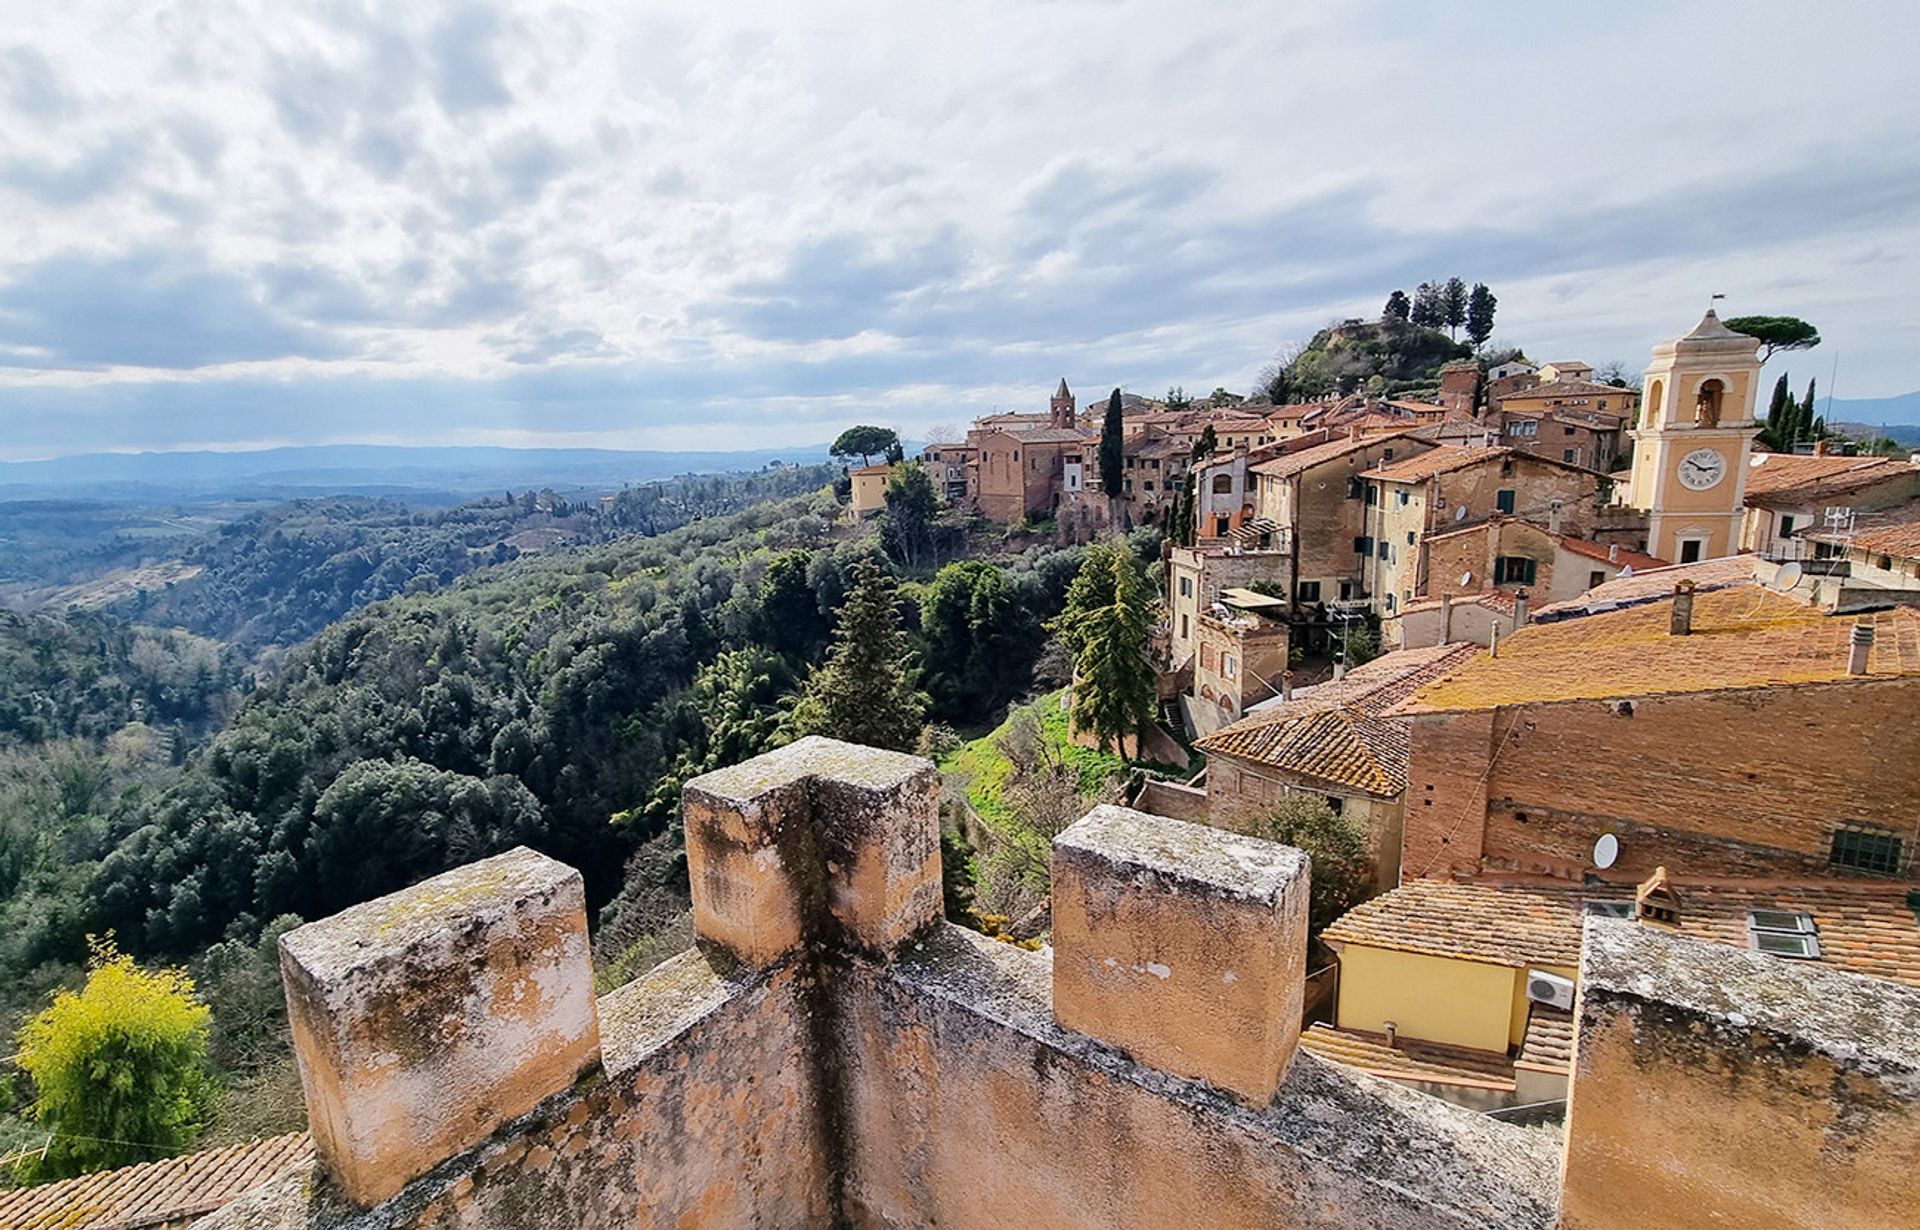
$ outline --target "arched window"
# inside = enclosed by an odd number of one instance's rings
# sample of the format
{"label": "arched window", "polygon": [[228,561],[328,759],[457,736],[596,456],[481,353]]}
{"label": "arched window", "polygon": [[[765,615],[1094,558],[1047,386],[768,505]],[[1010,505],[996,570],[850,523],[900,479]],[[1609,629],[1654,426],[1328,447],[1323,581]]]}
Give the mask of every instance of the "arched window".
{"label": "arched window", "polygon": [[1709,427],[1719,426],[1725,389],[1724,383],[1716,378],[1711,378],[1700,383],[1696,399],[1695,423]]}

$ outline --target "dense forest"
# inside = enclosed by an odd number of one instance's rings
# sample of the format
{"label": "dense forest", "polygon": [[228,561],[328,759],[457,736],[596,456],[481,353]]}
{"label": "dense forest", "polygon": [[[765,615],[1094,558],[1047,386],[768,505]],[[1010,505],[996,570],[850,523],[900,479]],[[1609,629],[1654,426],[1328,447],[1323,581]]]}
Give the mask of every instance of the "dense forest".
{"label": "dense forest", "polygon": [[306,639],[348,612],[392,596],[437,590],[473,570],[565,545],[603,543],[634,534],[655,535],[699,519],[737,511],[759,500],[820,489],[835,473],[831,466],[779,468],[740,475],[692,476],[623,490],[608,500],[575,503],[551,491],[510,493],[439,509],[422,509],[396,500],[349,496],[294,501],[255,512],[185,544],[179,558],[195,575],[124,598],[109,609],[133,621],[175,626],[244,645],[291,645]]}
{"label": "dense forest", "polygon": [[[821,674],[856,577],[884,576],[900,631],[900,682],[928,721],[922,750],[936,751],[997,722],[1008,703],[1061,680],[1062,662],[1042,653],[1088,548],[1018,547],[999,534],[975,535],[969,559],[967,534],[945,525],[940,553],[888,522],[848,525],[826,468],[677,482],[629,491],[587,513],[538,492],[422,514],[374,500],[301,501],[246,519],[204,543],[205,585],[179,585],[139,606],[140,624],[102,611],[0,617],[0,825],[0,1025],[6,1032],[85,972],[91,934],[148,965],[187,963],[211,1012],[211,1056],[227,1094],[208,1114],[215,1140],[297,1125],[300,1105],[284,1046],[273,938],[287,928],[519,843],[579,866],[588,877],[599,961],[613,980],[685,943],[685,867],[677,826],[679,785],[690,776],[751,756],[797,734],[802,694]],[[482,545],[532,518],[581,521],[578,542],[508,559]],[[258,646],[292,642],[334,610],[345,614],[272,659],[250,656]],[[147,626],[157,617],[219,630],[233,641]],[[1136,570],[1158,556],[1150,530],[1128,542]],[[33,1133],[17,1118],[0,1120],[0,1149]]]}

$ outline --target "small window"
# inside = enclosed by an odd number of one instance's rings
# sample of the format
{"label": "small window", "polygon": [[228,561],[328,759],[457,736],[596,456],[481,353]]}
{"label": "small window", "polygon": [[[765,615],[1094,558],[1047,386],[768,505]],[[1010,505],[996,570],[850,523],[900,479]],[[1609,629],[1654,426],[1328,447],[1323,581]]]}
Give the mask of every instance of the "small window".
{"label": "small window", "polygon": [[1898,874],[1902,869],[1902,841],[1893,833],[1864,828],[1848,828],[1838,829],[1834,834],[1829,862],[1834,866],[1881,874]]}
{"label": "small window", "polygon": [[1190,638],[1190,629],[1189,616],[1183,613],[1181,616],[1180,631],[1180,638],[1184,640]]}
{"label": "small window", "polygon": [[1232,494],[1233,480],[1231,473],[1220,473],[1213,476],[1211,482],[1211,489],[1213,494]]}
{"label": "small window", "polygon": [[1347,499],[1357,499],[1362,497],[1364,485],[1357,476],[1350,476],[1347,481]]}
{"label": "small window", "polygon": [[1353,543],[1355,552],[1363,556],[1371,554],[1373,549],[1373,541],[1370,536],[1362,536],[1355,537]]}
{"label": "small window", "polygon": [[1385,595],[1386,614],[1390,615],[1394,614],[1396,609],[1396,602],[1395,595],[1389,593]]}
{"label": "small window", "polygon": [[1757,909],[1748,912],[1748,928],[1750,947],[1758,951],[1793,959],[1819,959],[1821,955],[1816,926],[1811,916],[1805,913],[1781,910]]}
{"label": "small window", "polygon": [[1563,431],[1563,435],[1569,437],[1576,435],[1576,427],[1569,425],[1564,427]]}
{"label": "small window", "polygon": [[1221,660],[1221,671],[1224,678],[1231,679],[1236,678],[1236,661],[1233,656],[1223,654]]}
{"label": "small window", "polygon": [[1577,450],[1569,448],[1563,450],[1563,461],[1572,464],[1577,463]]}
{"label": "small window", "polygon": [[1320,599],[1321,583],[1317,581],[1303,581],[1297,585],[1297,599],[1303,603],[1317,603]]}
{"label": "small window", "polygon": [[1782,537],[1788,537],[1793,534],[1795,526],[1795,517],[1791,515],[1781,515],[1778,534]]}
{"label": "small window", "polygon": [[1494,566],[1494,584],[1530,585],[1535,583],[1536,569],[1536,561],[1523,557],[1497,557]]}
{"label": "small window", "polygon": [[1684,564],[1699,562],[1703,557],[1705,544],[1703,540],[1695,538],[1680,540],[1680,558],[1678,562]]}
{"label": "small window", "polygon": [[1400,507],[1407,507],[1410,502],[1411,491],[1403,489],[1398,494],[1398,503]]}
{"label": "small window", "polygon": [[1636,909],[1633,902],[1620,901],[1588,900],[1583,903],[1583,912],[1586,916],[1619,919],[1631,919],[1635,917]]}
{"label": "small window", "polygon": [[1408,531],[1406,535],[1406,541],[1408,546],[1413,546],[1416,542],[1416,533],[1413,531]]}
{"label": "small window", "polygon": [[1377,485],[1369,483],[1365,489],[1365,504],[1372,507],[1378,503],[1379,489]]}
{"label": "small window", "polygon": [[1376,558],[1380,560],[1385,560],[1389,558],[1389,543],[1384,539],[1380,539],[1376,545]]}
{"label": "small window", "polygon": [[1595,588],[1605,583],[1606,578],[1604,571],[1596,570],[1589,573],[1587,589]]}
{"label": "small window", "polygon": [[1383,462],[1390,461],[1394,458],[1394,449],[1389,447],[1383,450],[1382,458]]}
{"label": "small window", "polygon": [[1181,597],[1191,597],[1193,592],[1192,585],[1192,577],[1183,576],[1179,578],[1179,592]]}
{"label": "small window", "polygon": [[1514,461],[1509,457],[1502,460],[1501,467],[1501,477],[1511,476],[1515,472]]}
{"label": "small window", "polygon": [[1512,489],[1499,489],[1496,494],[1496,507],[1500,513],[1511,515],[1516,511],[1516,492]]}

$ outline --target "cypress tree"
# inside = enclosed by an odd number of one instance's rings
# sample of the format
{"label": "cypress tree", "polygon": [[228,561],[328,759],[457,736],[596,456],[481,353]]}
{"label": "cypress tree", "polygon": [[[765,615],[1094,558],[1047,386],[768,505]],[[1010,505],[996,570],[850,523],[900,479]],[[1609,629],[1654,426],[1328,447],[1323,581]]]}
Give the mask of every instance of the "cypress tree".
{"label": "cypress tree", "polygon": [[1129,553],[1115,546],[1097,556],[1090,554],[1081,571],[1100,567],[1108,573],[1107,585],[1100,585],[1097,577],[1088,590],[1110,588],[1111,601],[1086,611],[1078,620],[1078,641],[1072,715],[1076,729],[1092,734],[1103,752],[1131,735],[1137,737],[1151,717],[1155,695],[1153,667],[1145,657],[1151,622],[1146,587]]}
{"label": "cypress tree", "polygon": [[1468,316],[1468,289],[1460,277],[1450,277],[1440,294],[1443,321],[1451,337],[1455,336],[1458,328],[1466,323]]}
{"label": "cypress tree", "polygon": [[1824,432],[1824,423],[1816,414],[1816,379],[1810,378],[1807,387],[1806,394],[1798,415],[1798,420],[1804,432],[1799,439],[1818,440]]}
{"label": "cypress tree", "polygon": [[928,700],[908,683],[909,650],[901,625],[897,584],[876,559],[868,557],[855,566],[855,584],[841,609],[834,633],[834,646],[826,662],[810,676],[794,714],[794,728],[800,735],[819,734],[851,742],[908,752],[918,743]]}
{"label": "cypress tree", "polygon": [[1469,339],[1476,347],[1482,346],[1492,335],[1497,302],[1493,293],[1484,283],[1477,283],[1473,286],[1466,309],[1465,322]]}
{"label": "cypress tree", "polygon": [[1119,389],[1115,387],[1108,400],[1099,447],[1099,459],[1102,488],[1109,502],[1110,522],[1117,527],[1119,506],[1123,494],[1124,470],[1124,434],[1122,396]]}
{"label": "cypress tree", "polygon": [[1788,376],[1783,373],[1777,380],[1771,395],[1764,434],[1766,442],[1778,451],[1790,451],[1791,441],[1787,436],[1792,427],[1793,405],[1788,385]]}

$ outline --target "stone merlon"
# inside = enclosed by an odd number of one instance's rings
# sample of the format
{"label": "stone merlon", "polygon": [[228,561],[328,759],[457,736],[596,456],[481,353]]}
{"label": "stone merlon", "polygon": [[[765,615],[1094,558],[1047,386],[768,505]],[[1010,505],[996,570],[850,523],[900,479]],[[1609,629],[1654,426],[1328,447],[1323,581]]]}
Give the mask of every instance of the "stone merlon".
{"label": "stone merlon", "polygon": [[[320,1160],[215,1213],[202,1230],[612,1230],[616,1227],[1132,1230],[1176,1224],[1333,1230],[1550,1229],[1560,1216],[1561,1153],[1549,1134],[1505,1124],[1296,1049],[1308,862],[1298,850],[1104,807],[1063,833],[1055,852],[1056,948],[1033,953],[942,921],[932,767],[915,758],[811,739],[688,785],[685,810],[699,944],[593,1003],[577,876],[519,850],[294,932],[285,942],[289,992]],[[1717,1225],[1787,1226],[1803,1207],[1762,1204],[1685,1165],[1658,1179],[1668,1208],[1595,1221],[1588,1196],[1633,1159],[1629,1141],[1687,1158],[1738,1145],[1741,1157],[1829,1166],[1836,1205],[1901,1192],[1914,1166],[1913,1004],[1877,989],[1815,987],[1829,1002],[1801,1004],[1803,971],[1755,965],[1757,982],[1714,1000],[1711,964],[1745,954],[1667,950],[1688,941],[1632,936],[1597,943],[1585,974],[1568,1182],[1570,1225],[1680,1226],[1734,1211]],[[1733,1099],[1756,1078],[1788,1147],[1775,1151],[1729,1135]],[[1784,989],[1796,1005],[1736,1027],[1740,996]],[[1644,1078],[1671,1065],[1694,1101],[1676,1105]],[[1645,1054],[1624,1044],[1637,1030],[1657,1043]]]}

